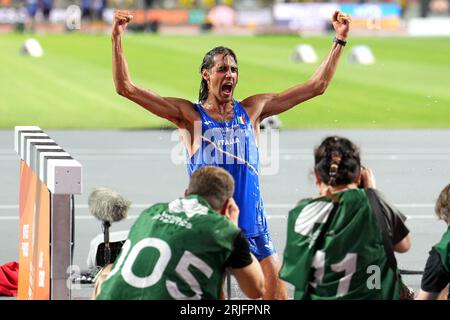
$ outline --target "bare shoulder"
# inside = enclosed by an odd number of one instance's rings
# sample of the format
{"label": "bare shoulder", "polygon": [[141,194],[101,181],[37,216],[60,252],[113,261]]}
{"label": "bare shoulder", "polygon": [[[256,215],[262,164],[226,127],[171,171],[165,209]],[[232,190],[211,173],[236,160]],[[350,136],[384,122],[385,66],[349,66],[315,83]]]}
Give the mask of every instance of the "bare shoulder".
{"label": "bare shoulder", "polygon": [[258,106],[262,105],[266,102],[274,97],[274,94],[268,93],[264,93],[262,94],[258,94],[250,96],[244,99],[241,103],[244,108],[257,108]]}
{"label": "bare shoulder", "polygon": [[164,99],[174,106],[179,110],[181,115],[181,119],[180,120],[185,122],[192,123],[198,120],[199,120],[199,115],[196,109],[195,108],[194,103],[188,100],[180,98],[172,97],[165,97]]}
{"label": "bare shoulder", "polygon": [[194,108],[194,103],[188,100],[182,98],[174,97],[164,97],[165,100],[174,105],[180,108],[185,108],[189,107]]}
{"label": "bare shoulder", "polygon": [[270,100],[274,98],[275,94],[268,93],[265,93],[261,94],[257,94],[246,98],[246,99],[242,100],[241,104],[244,108],[251,119],[256,119],[260,118],[261,115],[265,106]]}

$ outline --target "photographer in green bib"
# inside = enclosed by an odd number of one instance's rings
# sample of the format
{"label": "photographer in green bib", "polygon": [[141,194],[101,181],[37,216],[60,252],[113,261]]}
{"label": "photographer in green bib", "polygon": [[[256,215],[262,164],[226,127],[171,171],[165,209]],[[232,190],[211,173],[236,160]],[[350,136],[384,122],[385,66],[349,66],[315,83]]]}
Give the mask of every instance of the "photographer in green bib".
{"label": "photographer in green bib", "polygon": [[439,219],[443,220],[447,227],[439,242],[433,246],[429,253],[425,268],[421,282],[421,289],[419,292],[417,299],[420,300],[450,300],[449,290],[450,278],[450,183],[440,193],[435,206],[435,212]]}
{"label": "photographer in green bib", "polygon": [[250,298],[260,298],[264,292],[264,277],[259,263],[250,251],[248,241],[237,225],[239,210],[232,197],[234,190],[234,180],[227,171],[219,167],[205,166],[194,172],[184,196],[169,203],[158,203],[143,211],[130,230],[128,237],[110,272],[111,265],[99,277],[107,279],[95,285],[95,298],[99,300],[166,300],[217,299],[221,297],[226,268],[234,275],[242,291]]}
{"label": "photographer in green bib", "polygon": [[[319,195],[300,201],[296,207],[289,212],[287,236],[283,265],[279,276],[295,287],[294,299],[330,300],[335,299],[401,299],[405,291],[395,261],[391,264],[386,246],[390,248],[392,259],[396,260],[392,252],[406,252],[411,246],[409,231],[403,221],[407,218],[390,204],[375,187],[375,179],[372,170],[362,167],[359,149],[349,140],[343,137],[333,136],[325,138],[314,152],[315,163],[314,174],[319,191]],[[371,198],[378,203],[373,206]],[[380,212],[377,217],[376,210]]]}

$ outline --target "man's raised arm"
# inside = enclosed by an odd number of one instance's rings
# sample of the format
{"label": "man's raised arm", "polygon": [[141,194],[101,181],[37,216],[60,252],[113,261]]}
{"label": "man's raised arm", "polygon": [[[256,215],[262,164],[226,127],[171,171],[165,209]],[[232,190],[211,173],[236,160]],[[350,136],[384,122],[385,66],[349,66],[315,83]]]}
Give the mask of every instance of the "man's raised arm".
{"label": "man's raised arm", "polygon": [[332,17],[332,23],[336,33],[331,50],[327,56],[312,76],[307,82],[297,85],[277,94],[262,94],[253,96],[246,99],[242,102],[248,111],[251,118],[260,121],[267,117],[281,113],[297,105],[318,95],[323,94],[331,81],[334,74],[345,43],[349,31],[351,19],[349,15],[340,12],[336,10]]}
{"label": "man's raised arm", "polygon": [[158,116],[166,119],[172,122],[179,127],[183,121],[192,116],[191,107],[192,103],[186,100],[177,98],[164,98],[152,91],[135,85],[131,79],[122,46],[122,35],[126,27],[133,17],[129,11],[119,10],[114,11],[114,17],[111,37],[112,39],[112,63],[113,77],[116,90],[118,94],[131,100],[145,108],[145,109]]}

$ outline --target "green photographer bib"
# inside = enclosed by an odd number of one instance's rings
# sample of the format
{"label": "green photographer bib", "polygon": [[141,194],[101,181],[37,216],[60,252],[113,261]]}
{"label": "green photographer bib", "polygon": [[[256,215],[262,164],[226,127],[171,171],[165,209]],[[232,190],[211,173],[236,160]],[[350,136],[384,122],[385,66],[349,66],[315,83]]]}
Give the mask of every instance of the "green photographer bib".
{"label": "green photographer bib", "polygon": [[314,243],[333,207],[332,201],[325,197],[303,200],[289,213],[287,237],[287,243],[284,254],[284,261],[280,274],[281,278],[294,285],[295,289],[295,299],[398,299],[400,290],[395,274],[388,264],[383,244],[382,234],[371,208],[366,194],[363,189],[351,189],[338,194],[340,201],[337,211],[325,236],[322,246],[313,250]]}
{"label": "green photographer bib", "polygon": [[157,204],[142,212],[133,226],[111,273],[103,284],[98,299],[102,300],[107,299],[218,299],[220,292],[225,270],[224,265],[232,250],[233,241],[240,231],[234,224],[225,217],[212,210],[205,200],[196,196],[188,196],[169,203]]}

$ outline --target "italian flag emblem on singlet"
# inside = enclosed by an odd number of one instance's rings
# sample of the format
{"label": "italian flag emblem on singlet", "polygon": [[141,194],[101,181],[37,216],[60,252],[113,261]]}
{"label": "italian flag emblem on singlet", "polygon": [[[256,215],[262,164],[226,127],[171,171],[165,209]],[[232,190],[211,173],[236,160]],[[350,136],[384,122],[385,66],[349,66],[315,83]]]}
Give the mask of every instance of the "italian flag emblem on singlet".
{"label": "italian flag emblem on singlet", "polygon": [[238,116],[238,123],[241,124],[245,124],[245,117],[243,116]]}

